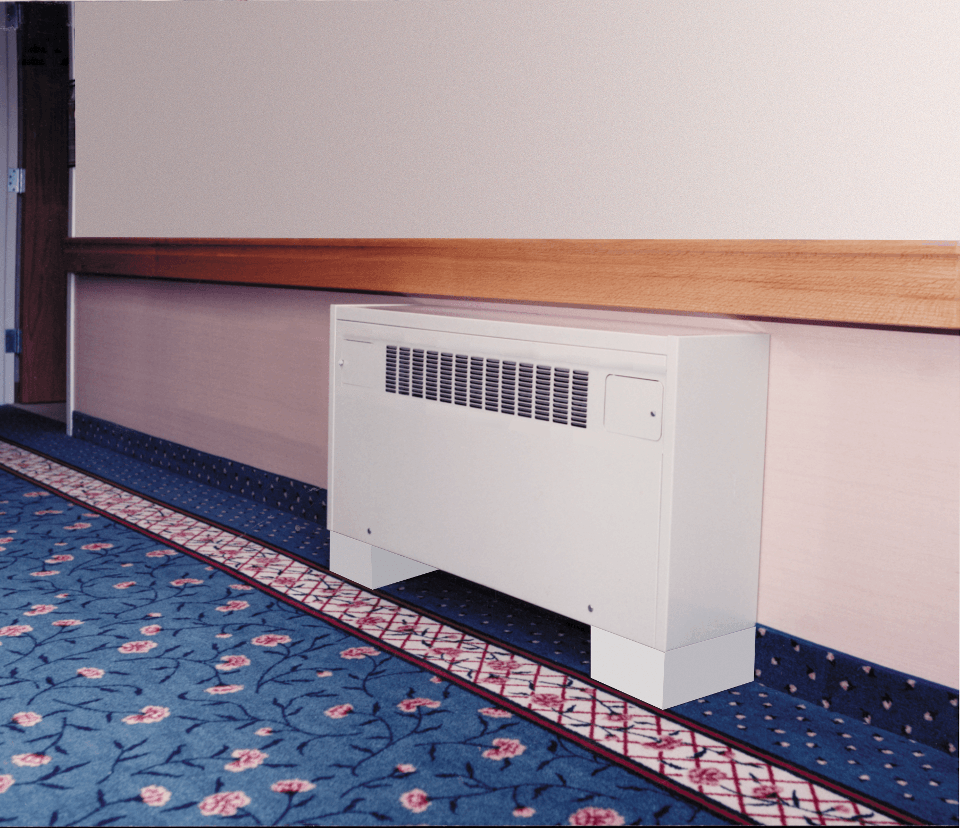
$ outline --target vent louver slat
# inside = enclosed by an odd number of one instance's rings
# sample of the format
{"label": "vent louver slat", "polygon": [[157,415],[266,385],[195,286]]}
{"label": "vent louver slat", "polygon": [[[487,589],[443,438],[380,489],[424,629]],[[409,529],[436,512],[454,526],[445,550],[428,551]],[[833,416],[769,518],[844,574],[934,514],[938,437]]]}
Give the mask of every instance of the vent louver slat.
{"label": "vent louver slat", "polygon": [[468,358],[464,355],[456,355],[456,365],[455,398],[456,405],[467,405],[467,380]]}
{"label": "vent louver slat", "polygon": [[409,395],[410,391],[410,349],[401,347],[399,350],[399,393],[403,395]]}
{"label": "vent louver slat", "polygon": [[387,345],[385,353],[385,391],[440,402],[582,428],[587,428],[589,371],[472,355],[456,354],[425,349]]}
{"label": "vent louver slat", "polygon": [[426,355],[426,366],[425,395],[427,399],[433,400],[437,400],[438,358],[438,353],[435,351],[428,351]]}
{"label": "vent louver slat", "polygon": [[453,355],[449,353],[442,353],[440,363],[440,402],[452,403],[453,375]]}
{"label": "vent louver slat", "polygon": [[553,422],[563,424],[567,424],[569,409],[569,370],[560,368],[554,368],[553,397]]}
{"label": "vent louver slat", "polygon": [[423,398],[424,374],[424,351],[421,349],[413,349],[412,354],[412,396]]}
{"label": "vent louver slat", "polygon": [[573,370],[573,377],[571,410],[571,425],[582,428],[586,428],[587,418],[588,382],[589,373],[585,371],[579,371]]}
{"label": "vent louver slat", "polygon": [[397,346],[387,346],[386,359],[385,387],[387,392],[396,393],[397,387]]}

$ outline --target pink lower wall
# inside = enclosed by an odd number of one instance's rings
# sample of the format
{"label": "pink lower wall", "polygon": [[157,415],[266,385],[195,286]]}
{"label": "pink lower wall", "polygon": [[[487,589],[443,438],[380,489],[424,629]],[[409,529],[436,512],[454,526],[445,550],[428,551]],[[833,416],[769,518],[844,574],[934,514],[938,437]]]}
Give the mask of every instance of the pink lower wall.
{"label": "pink lower wall", "polygon": [[[759,623],[952,687],[958,686],[958,549],[960,545],[960,339],[949,335],[731,319],[721,323],[731,328],[772,334],[759,603]],[[326,487],[328,307],[333,303],[419,301],[402,297],[80,276],[76,293],[75,410],[185,445]],[[584,311],[554,308],[548,312],[561,316]]]}

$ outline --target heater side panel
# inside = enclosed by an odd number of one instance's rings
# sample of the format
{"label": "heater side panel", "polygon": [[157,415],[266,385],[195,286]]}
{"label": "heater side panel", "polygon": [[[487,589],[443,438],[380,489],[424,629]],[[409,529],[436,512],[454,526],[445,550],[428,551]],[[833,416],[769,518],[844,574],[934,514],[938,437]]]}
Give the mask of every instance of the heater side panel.
{"label": "heater side panel", "polygon": [[759,334],[680,338],[676,366],[675,439],[670,476],[672,480],[669,551],[665,557],[669,586],[665,596],[666,624],[665,649],[671,650],[752,627],[756,621],[766,420],[769,336]]}

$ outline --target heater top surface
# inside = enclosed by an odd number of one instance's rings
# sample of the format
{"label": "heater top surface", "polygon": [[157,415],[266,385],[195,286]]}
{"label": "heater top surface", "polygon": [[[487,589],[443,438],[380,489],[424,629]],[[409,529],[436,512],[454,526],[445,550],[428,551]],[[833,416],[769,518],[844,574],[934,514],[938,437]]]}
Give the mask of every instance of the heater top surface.
{"label": "heater top surface", "polygon": [[608,317],[581,315],[555,315],[551,309],[539,311],[525,309],[516,311],[478,307],[462,308],[429,304],[392,304],[388,305],[337,305],[337,318],[341,321],[351,321],[421,329],[466,333],[492,333],[491,325],[507,325],[497,332],[518,334],[521,329],[514,326],[533,326],[527,329],[530,338],[541,336],[552,338],[561,332],[573,330],[662,337],[744,336],[745,332],[732,332],[719,320],[704,318],[689,319],[655,314],[643,314],[642,318],[624,319],[620,312]]}

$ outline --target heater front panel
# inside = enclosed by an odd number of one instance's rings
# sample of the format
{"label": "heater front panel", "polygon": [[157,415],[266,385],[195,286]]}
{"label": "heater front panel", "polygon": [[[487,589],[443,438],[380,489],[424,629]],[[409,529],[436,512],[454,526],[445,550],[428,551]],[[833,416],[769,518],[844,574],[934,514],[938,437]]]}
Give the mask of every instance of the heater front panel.
{"label": "heater front panel", "polygon": [[[334,531],[428,564],[653,647],[656,619],[663,449],[662,431],[669,431],[669,410],[648,405],[649,393],[635,416],[665,421],[654,430],[644,422],[640,436],[604,428],[604,396],[608,376],[630,377],[656,384],[665,382],[666,356],[431,332],[418,345],[414,331],[353,324],[338,331],[334,361],[329,522]],[[451,358],[450,383],[444,381],[443,354]],[[457,356],[466,358],[465,368],[457,373]],[[620,431],[624,413],[615,418]]]}

